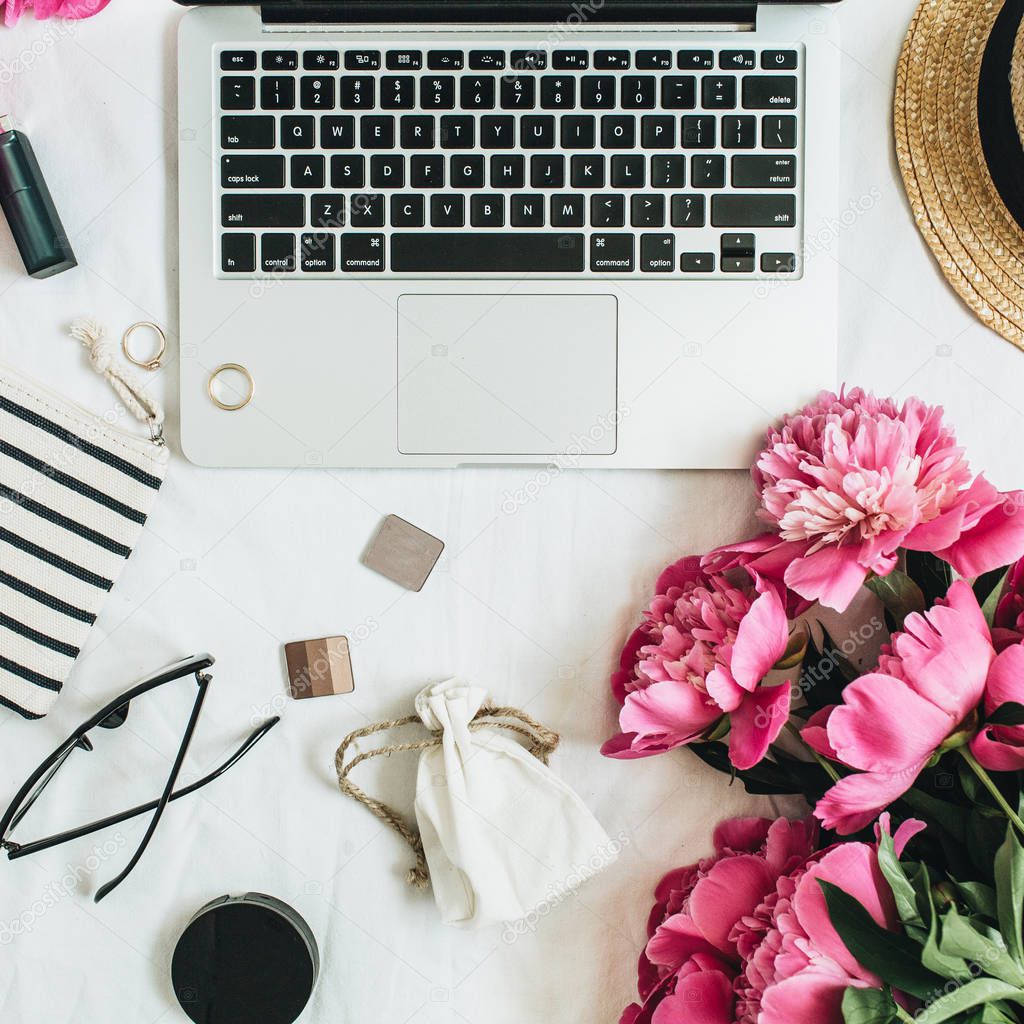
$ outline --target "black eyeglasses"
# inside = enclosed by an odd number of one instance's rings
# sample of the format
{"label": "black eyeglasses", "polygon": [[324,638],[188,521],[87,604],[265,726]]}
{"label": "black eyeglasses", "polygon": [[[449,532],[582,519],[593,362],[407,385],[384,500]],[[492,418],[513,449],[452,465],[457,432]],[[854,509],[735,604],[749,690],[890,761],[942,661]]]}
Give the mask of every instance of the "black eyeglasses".
{"label": "black eyeglasses", "polygon": [[[223,775],[259,742],[280,720],[278,715],[263,722],[226,761],[208,775],[178,790],[174,789],[196,727],[212,677],[205,671],[215,663],[210,654],[200,654],[168,666],[139,683],[108,704],[72,733],[33,773],[19,791],[0,820],[0,845],[12,860],[33,854],[94,833],[151,811],[153,816],[140,844],[127,865],[118,876],[100,888],[94,898],[97,903],[123,882],[139,862],[153,835],[168,803],[193,793]],[[9,837],[75,749],[90,751],[94,748],[87,734],[95,728],[116,729],[126,722],[132,701],[162,686],[193,675],[198,688],[190,717],[161,797],[121,813],[109,816],[61,833],[31,842],[17,843]]]}

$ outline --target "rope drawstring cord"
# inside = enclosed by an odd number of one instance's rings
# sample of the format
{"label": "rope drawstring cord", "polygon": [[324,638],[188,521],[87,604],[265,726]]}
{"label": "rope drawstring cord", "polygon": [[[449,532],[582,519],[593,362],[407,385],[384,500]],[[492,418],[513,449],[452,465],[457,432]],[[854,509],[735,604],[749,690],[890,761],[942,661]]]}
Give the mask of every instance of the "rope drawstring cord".
{"label": "rope drawstring cord", "polygon": [[[430,730],[430,739],[383,746],[358,754],[346,763],[345,759],[350,747],[359,740],[374,734],[422,722],[417,713],[358,729],[347,735],[336,750],[335,765],[341,792],[355,799],[401,836],[413,851],[417,862],[407,875],[407,883],[422,890],[428,886],[430,877],[421,838],[416,828],[407,822],[390,806],[370,796],[352,782],[349,775],[358,765],[374,757],[404,752],[430,749],[442,745],[442,730]],[[524,712],[512,707],[483,706],[468,726],[472,732],[487,728],[501,728],[524,737],[529,742],[528,751],[545,765],[560,742],[559,734],[537,722]]]}

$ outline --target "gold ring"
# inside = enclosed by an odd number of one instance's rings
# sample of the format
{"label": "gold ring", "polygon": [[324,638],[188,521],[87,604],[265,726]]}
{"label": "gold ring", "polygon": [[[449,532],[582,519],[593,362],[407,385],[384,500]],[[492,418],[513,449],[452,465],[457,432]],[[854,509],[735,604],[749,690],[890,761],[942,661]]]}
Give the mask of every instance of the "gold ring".
{"label": "gold ring", "polygon": [[[207,390],[211,401],[220,409],[226,411],[237,411],[245,407],[253,398],[255,391],[255,382],[250,372],[242,365],[235,363],[226,363],[217,367],[211,374],[208,381]],[[248,392],[241,400],[235,403],[226,403],[215,394],[214,384],[218,377],[226,371],[235,371],[244,377],[248,384]]]}
{"label": "gold ring", "polygon": [[[145,321],[132,324],[124,333],[122,340],[122,350],[129,362],[143,369],[154,371],[160,367],[167,348],[166,336],[163,330],[155,323]],[[134,332],[141,328],[150,328],[155,332],[159,340],[159,348],[155,355],[147,361],[140,360],[134,356],[130,348],[130,340]]]}

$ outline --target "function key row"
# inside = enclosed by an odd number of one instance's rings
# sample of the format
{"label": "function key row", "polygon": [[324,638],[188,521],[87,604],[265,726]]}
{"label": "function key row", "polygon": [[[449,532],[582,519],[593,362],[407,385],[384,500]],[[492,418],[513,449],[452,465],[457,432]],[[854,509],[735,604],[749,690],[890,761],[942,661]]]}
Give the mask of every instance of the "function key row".
{"label": "function key row", "polygon": [[[722,50],[692,49],[683,50],[651,49],[556,50],[549,55],[546,51],[489,49],[463,51],[451,49],[426,51],[425,64],[423,50],[346,50],[317,49],[302,51],[301,63],[304,70],[378,70],[384,67],[391,70],[464,70],[502,70],[507,67],[516,70],[543,70],[549,66],[556,70],[585,70],[591,67],[606,70],[667,70],[675,67],[685,70],[709,70],[717,66],[723,70],[751,70],[759,66],[765,70],[795,70],[798,66],[798,54],[796,50],[773,49],[759,51],[743,49]],[[259,63],[263,71],[296,71],[300,64],[300,53],[295,50],[263,50]],[[226,50],[221,52],[221,70],[226,71],[253,71],[257,69],[258,55],[254,50]]]}

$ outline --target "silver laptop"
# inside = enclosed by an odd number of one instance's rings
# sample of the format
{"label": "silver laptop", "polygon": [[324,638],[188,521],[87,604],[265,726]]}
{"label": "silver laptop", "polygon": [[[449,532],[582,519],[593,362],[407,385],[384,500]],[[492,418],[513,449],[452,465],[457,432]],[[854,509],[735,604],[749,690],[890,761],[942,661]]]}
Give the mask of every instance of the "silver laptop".
{"label": "silver laptop", "polygon": [[180,28],[180,146],[181,436],[187,457],[208,466],[439,466],[540,463],[593,467],[745,467],[769,421],[836,382],[837,268],[828,246],[838,231],[839,52],[832,8],[807,3],[664,0],[363,0],[296,2],[256,6],[207,1],[185,15]]}

